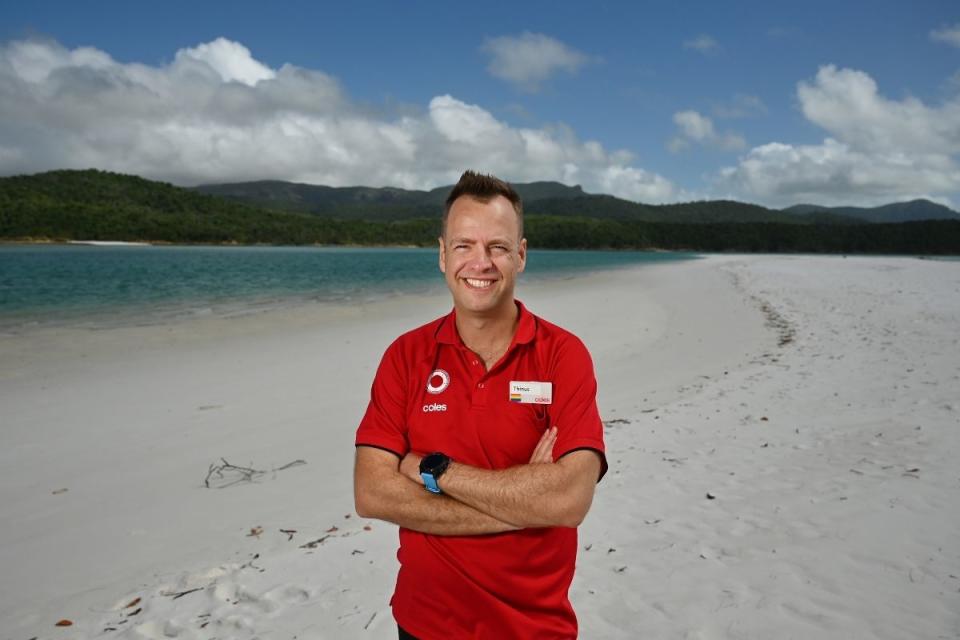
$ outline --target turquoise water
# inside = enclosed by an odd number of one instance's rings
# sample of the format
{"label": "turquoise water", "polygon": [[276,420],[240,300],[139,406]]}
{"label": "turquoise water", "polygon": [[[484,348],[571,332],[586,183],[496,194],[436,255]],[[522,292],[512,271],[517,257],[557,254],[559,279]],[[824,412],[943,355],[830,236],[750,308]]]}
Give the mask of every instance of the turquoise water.
{"label": "turquoise water", "polygon": [[[0,328],[7,332],[26,327],[48,325],[79,325],[95,327],[161,322],[172,317],[218,314],[227,315],[313,301],[357,302],[411,292],[425,293],[445,290],[435,249],[379,248],[132,246],[100,247],[68,245],[0,245]],[[658,263],[696,258],[695,254],[675,253],[530,250],[523,281],[551,278],[628,265]]]}

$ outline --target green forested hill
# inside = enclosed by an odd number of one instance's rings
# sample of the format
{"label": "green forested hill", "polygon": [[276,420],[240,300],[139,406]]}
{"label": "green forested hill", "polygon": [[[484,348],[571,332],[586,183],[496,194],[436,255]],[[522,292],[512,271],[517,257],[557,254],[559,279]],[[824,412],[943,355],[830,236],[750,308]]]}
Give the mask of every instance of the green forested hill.
{"label": "green forested hill", "polygon": [[[253,205],[347,219],[394,220],[437,215],[451,187],[447,186],[429,191],[360,187],[332,187],[272,181],[199,186],[197,191]],[[708,201],[669,205],[646,205],[606,195],[587,194],[578,186],[570,187],[553,181],[513,184],[523,199],[525,211],[531,214],[601,218],[655,222],[696,223],[715,222],[781,222],[789,224],[807,223],[806,217],[733,201]]]}
{"label": "green forested hill", "polygon": [[[94,170],[49,172],[35,175],[0,178],[0,240],[109,240],[183,243],[415,245],[433,246],[439,229],[439,212],[446,190],[418,192],[358,187],[345,190],[266,182],[245,184],[265,205],[258,206],[142,178]],[[865,224],[826,210],[791,214],[742,203],[725,201],[656,206],[631,203],[608,196],[589,196],[577,188],[551,183],[521,185],[532,197],[527,206],[526,233],[532,246],[546,248],[619,248],[754,252],[806,252],[960,254],[960,222],[949,220],[886,224]],[[322,189],[335,194],[338,202],[323,215],[304,212]],[[403,203],[391,213],[360,217],[363,213],[385,207],[391,202]],[[278,210],[296,194],[305,204],[292,212]]]}
{"label": "green forested hill", "polygon": [[[651,205],[638,203],[607,195],[586,193],[578,186],[571,187],[555,182],[514,183],[523,200],[527,213],[554,216],[569,216],[689,224],[771,222],[790,224],[860,224],[864,222],[885,223],[938,219],[960,220],[960,215],[946,207],[924,200],[892,204],[871,208],[798,205],[781,210],[728,200],[700,201],[668,205]],[[200,186],[195,190],[258,206],[346,219],[399,220],[436,215],[451,187],[447,186],[427,191],[363,187],[332,187],[274,181],[251,182]]]}
{"label": "green forested hill", "polygon": [[[802,215],[792,215],[760,206],[732,201],[703,201],[666,205],[648,205],[626,201],[610,196],[597,196],[592,195],[559,199],[541,199],[525,205],[525,209],[530,212],[556,216],[571,216],[681,224],[772,222],[787,224],[809,224],[812,219]],[[844,217],[836,216],[829,222],[844,222]]]}
{"label": "green forested hill", "polygon": [[[442,187],[427,191],[409,190],[387,187],[381,188],[361,187],[331,187],[279,181],[258,181],[240,183],[198,186],[195,191],[257,206],[345,219],[392,220],[437,216],[451,187]],[[581,187],[570,187],[554,182],[535,182],[516,186],[525,203],[535,203],[545,200],[561,200],[586,197]],[[550,210],[553,215],[563,215]]]}
{"label": "green forested hill", "polygon": [[350,187],[339,188],[275,181],[258,181],[244,183],[202,186],[195,188],[198,192],[260,207],[325,216],[365,219],[402,219],[435,213],[439,204],[430,201],[430,192],[388,188]]}
{"label": "green forested hill", "polygon": [[412,222],[400,228],[357,221],[349,223],[309,215],[268,210],[137,177],[94,170],[80,171],[57,171],[34,175],[0,178],[0,238],[61,240],[82,239],[184,243],[355,244],[417,244],[425,234],[433,236],[435,223]]}
{"label": "green forested hill", "polygon": [[857,207],[827,207],[806,204],[796,205],[783,210],[787,213],[807,217],[815,215],[832,215],[843,216],[850,219],[875,223],[889,223],[908,222],[926,220],[960,220],[960,214],[942,205],[922,199],[890,204],[871,208]]}

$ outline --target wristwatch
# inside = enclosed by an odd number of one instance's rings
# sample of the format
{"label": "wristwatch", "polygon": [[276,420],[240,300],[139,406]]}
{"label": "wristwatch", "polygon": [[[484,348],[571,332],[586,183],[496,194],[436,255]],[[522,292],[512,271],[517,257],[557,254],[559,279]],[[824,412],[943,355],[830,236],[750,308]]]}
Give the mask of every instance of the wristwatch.
{"label": "wristwatch", "polygon": [[447,469],[451,461],[450,457],[440,452],[435,452],[430,454],[421,460],[419,470],[426,489],[431,492],[438,494],[442,493],[437,483],[440,477]]}

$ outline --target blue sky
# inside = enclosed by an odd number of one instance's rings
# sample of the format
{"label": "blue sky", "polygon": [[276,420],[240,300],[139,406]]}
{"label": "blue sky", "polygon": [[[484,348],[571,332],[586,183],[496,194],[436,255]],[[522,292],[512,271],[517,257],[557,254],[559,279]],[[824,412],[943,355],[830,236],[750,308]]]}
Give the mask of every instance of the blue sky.
{"label": "blue sky", "polygon": [[78,12],[74,2],[7,3],[0,11],[0,175],[92,166],[185,184],[271,178],[342,186],[352,184],[425,188],[451,183],[464,168],[487,170],[514,181],[558,180],[646,203],[727,197],[776,207],[802,202],[871,205],[921,196],[960,206],[960,5],[954,2],[690,2],[498,3],[329,3],[97,2]]}

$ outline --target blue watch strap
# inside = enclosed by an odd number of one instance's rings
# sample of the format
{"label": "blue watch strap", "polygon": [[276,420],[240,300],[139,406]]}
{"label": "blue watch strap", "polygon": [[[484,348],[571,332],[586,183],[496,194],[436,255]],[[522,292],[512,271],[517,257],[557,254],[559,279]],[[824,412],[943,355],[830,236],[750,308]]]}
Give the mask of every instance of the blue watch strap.
{"label": "blue watch strap", "polygon": [[429,473],[423,472],[420,474],[424,482],[425,488],[430,492],[438,494],[442,493],[433,475]]}

